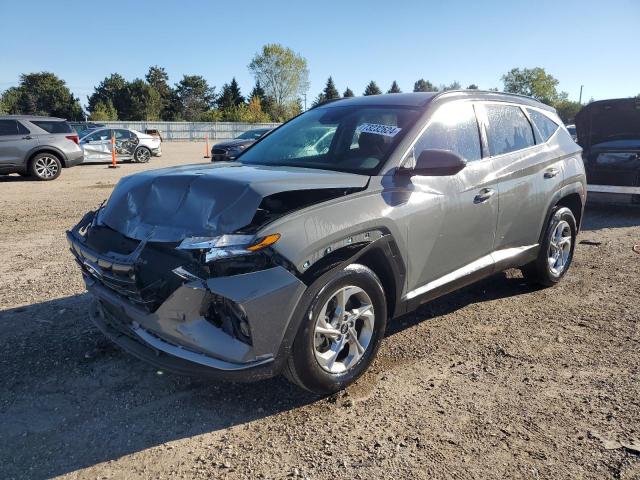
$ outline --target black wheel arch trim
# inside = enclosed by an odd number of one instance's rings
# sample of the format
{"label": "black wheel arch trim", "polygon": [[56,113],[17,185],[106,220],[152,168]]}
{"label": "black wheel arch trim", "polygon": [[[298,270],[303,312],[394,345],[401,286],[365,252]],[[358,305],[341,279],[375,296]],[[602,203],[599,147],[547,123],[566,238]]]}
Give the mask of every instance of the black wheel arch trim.
{"label": "black wheel arch trim", "polygon": [[52,153],[56,155],[62,163],[62,167],[66,169],[68,159],[67,158],[63,151],[56,147],[49,145],[38,145],[30,150],[26,156],[28,160],[26,163],[27,167],[35,155],[42,153]]}
{"label": "black wheel arch trim", "polygon": [[[350,264],[359,263],[369,255],[374,255],[386,262],[389,269],[384,279],[380,279],[386,294],[393,291],[393,298],[386,298],[389,309],[389,318],[394,318],[406,313],[407,304],[401,298],[405,283],[406,275],[406,268],[395,240],[391,234],[387,233],[370,242],[351,245],[336,250],[326,256],[326,265],[322,266],[314,265],[315,269],[304,273],[300,277],[308,287],[319,280],[324,279],[328,280],[334,271],[344,269]],[[305,315],[319,290],[317,289],[307,288],[298,302],[284,333],[278,352],[275,357],[274,368],[278,371],[284,367],[291,351],[295,337]],[[366,261],[362,264],[367,266],[380,276],[378,272]],[[385,285],[385,280],[393,283]],[[321,281],[317,284],[327,283]]]}

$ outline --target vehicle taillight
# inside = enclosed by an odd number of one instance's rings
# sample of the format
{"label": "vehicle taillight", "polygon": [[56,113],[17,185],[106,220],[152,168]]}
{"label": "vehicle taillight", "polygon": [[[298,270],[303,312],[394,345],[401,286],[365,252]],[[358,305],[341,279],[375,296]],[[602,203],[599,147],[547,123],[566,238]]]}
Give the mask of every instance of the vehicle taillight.
{"label": "vehicle taillight", "polygon": [[77,144],[79,144],[79,137],[76,133],[76,135],[67,135],[66,138],[72,141]]}

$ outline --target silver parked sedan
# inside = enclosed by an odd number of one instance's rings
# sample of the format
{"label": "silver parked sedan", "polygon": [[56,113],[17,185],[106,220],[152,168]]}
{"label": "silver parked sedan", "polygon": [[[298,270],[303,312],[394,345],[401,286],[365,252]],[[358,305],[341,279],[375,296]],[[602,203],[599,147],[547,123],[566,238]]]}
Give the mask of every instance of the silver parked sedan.
{"label": "silver parked sedan", "polygon": [[118,128],[113,129],[108,127],[89,130],[83,136],[81,136],[80,145],[84,152],[84,161],[110,161],[112,157],[111,148],[111,142],[112,134],[115,138],[116,155],[119,161],[134,161],[140,163],[145,163],[149,161],[152,156],[161,156],[161,142],[160,138],[130,129]]}

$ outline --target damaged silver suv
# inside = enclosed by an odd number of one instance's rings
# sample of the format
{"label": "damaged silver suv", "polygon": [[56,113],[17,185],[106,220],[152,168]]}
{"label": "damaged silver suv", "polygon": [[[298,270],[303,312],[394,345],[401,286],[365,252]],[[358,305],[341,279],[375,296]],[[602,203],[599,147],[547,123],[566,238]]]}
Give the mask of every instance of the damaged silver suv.
{"label": "damaged silver suv", "polygon": [[397,94],[345,99],[317,107],[287,122],[245,150],[235,162],[181,166],[140,173],[121,179],[105,205],[87,215],[67,234],[72,252],[80,266],[89,292],[95,297],[89,314],[104,334],[131,353],[166,370],[232,380],[255,380],[283,373],[299,386],[321,394],[337,391],[357,379],[372,362],[380,346],[387,322],[434,298],[507,268],[520,267],[528,280],[550,287],[565,275],[571,263],[586,196],[585,175],[580,150],[552,108],[526,97],[479,91]]}

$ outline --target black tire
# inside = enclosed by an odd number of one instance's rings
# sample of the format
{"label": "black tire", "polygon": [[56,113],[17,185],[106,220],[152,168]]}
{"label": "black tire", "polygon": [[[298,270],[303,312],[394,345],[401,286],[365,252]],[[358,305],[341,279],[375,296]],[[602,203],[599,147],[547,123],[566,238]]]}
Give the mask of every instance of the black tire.
{"label": "black tire", "polygon": [[151,156],[151,152],[149,148],[143,146],[139,146],[134,152],[133,159],[136,163],[146,163],[150,160]]}
{"label": "black tire", "polygon": [[30,161],[28,171],[29,175],[39,181],[47,181],[54,180],[60,176],[62,169],[62,164],[59,158],[55,155],[47,152],[48,153],[41,153],[34,156]]}
{"label": "black tire", "polygon": [[[525,279],[531,283],[548,287],[554,286],[562,279],[569,269],[573,258],[576,243],[577,233],[577,223],[571,210],[566,207],[555,207],[547,223],[542,239],[538,256],[536,260],[522,267],[521,270]],[[550,264],[551,246],[554,235],[562,222],[563,225],[567,224],[570,231],[571,242],[566,259],[563,263],[561,271],[554,270]]]}
{"label": "black tire", "polygon": [[[327,395],[340,390],[352,383],[365,372],[377,354],[385,332],[387,317],[387,305],[383,287],[378,277],[371,269],[359,264],[353,264],[343,270],[334,272],[329,277],[323,276],[308,288],[317,292],[305,314],[295,338],[291,353],[283,373],[289,380],[312,393]],[[374,319],[371,334],[366,348],[357,362],[342,373],[331,373],[323,369],[316,358],[316,340],[315,327],[319,312],[338,290],[348,286],[355,286],[363,290],[372,302]]]}

